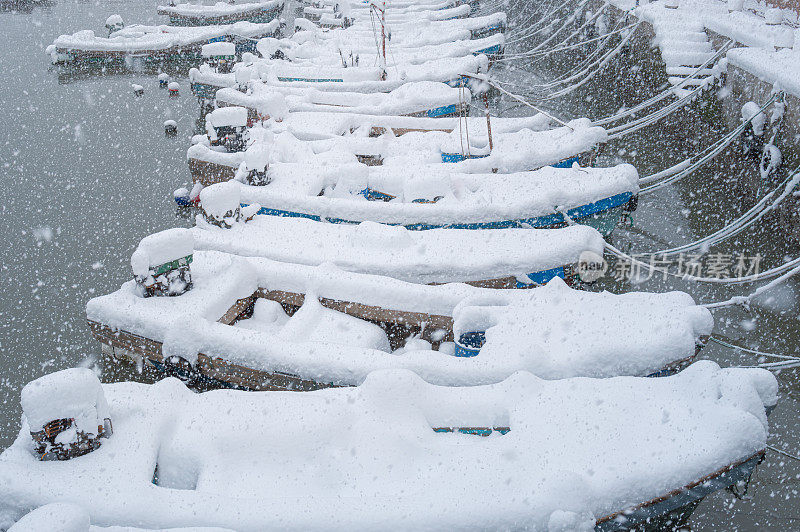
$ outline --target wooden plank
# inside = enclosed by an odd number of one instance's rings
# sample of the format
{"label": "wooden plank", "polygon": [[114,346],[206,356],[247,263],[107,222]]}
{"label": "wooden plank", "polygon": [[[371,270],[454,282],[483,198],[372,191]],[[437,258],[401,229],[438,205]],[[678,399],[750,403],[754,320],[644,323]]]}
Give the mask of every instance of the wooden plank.
{"label": "wooden plank", "polygon": [[[413,327],[425,328],[432,327],[452,331],[453,323],[453,317],[426,313],[389,309],[360,303],[323,298],[318,299],[324,307],[366,320],[393,323]],[[256,296],[295,306],[302,306],[305,295],[281,290],[270,290],[259,288],[256,292]]]}
{"label": "wooden plank", "polygon": [[200,182],[204,187],[209,185],[230,181],[235,175],[235,170],[233,167],[192,158],[189,158],[188,163],[192,177],[194,183]]}

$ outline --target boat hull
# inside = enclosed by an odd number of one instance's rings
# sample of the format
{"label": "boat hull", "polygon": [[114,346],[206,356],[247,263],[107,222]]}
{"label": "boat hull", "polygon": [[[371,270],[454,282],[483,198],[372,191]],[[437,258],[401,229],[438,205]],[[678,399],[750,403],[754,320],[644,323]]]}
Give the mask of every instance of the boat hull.
{"label": "boat hull", "polygon": [[160,15],[169,16],[170,20],[169,24],[173,26],[196,27],[202,26],[230,24],[243,21],[255,23],[266,23],[270,22],[280,15],[284,5],[280,5],[276,7],[259,8],[228,15],[220,15],[216,16],[197,14],[199,15],[184,15],[172,12],[169,10],[159,10],[156,12]]}

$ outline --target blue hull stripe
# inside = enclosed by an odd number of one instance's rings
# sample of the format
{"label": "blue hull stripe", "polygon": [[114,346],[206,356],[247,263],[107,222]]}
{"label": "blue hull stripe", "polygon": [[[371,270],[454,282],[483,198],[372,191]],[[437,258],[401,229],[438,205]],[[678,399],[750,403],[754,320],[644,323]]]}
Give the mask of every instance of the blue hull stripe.
{"label": "blue hull stripe", "polygon": [[311,78],[289,77],[278,77],[278,80],[282,82],[303,82],[322,83],[329,82],[342,83],[344,80],[340,78],[339,79],[333,78]]}
{"label": "blue hull stripe", "polygon": [[425,113],[427,117],[432,118],[449,115],[456,114],[458,109],[456,104],[452,104],[450,105],[444,106],[432,109],[429,110]]}
{"label": "blue hull stripe", "polygon": [[517,282],[517,288],[525,288],[530,287],[533,283],[541,285],[545,284],[556,277],[560,277],[561,279],[565,279],[565,275],[564,266],[527,274],[527,277],[530,279],[531,283],[523,283]]}
{"label": "blue hull stripe", "polygon": [[[465,229],[477,230],[482,229],[527,228],[545,228],[563,226],[567,224],[561,212],[549,215],[525,219],[482,222],[440,224],[418,223],[405,225],[406,229],[413,230],[424,230],[440,228]],[[613,196],[568,210],[567,213],[570,218],[577,221],[618,207],[628,202],[633,195],[631,192],[624,192]],[[318,221],[322,218],[318,215],[265,207],[261,207],[257,214],[275,216],[304,218]],[[326,217],[325,221],[332,223],[358,224],[363,220],[349,220],[337,218]],[[401,225],[399,224],[385,224],[389,225]],[[242,207],[248,205],[243,203]]]}

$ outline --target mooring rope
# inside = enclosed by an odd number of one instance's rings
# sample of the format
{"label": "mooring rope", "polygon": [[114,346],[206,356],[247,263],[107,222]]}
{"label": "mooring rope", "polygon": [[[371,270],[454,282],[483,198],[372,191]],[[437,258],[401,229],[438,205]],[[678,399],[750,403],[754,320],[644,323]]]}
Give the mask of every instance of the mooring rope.
{"label": "mooring rope", "polygon": [[651,106],[668,97],[676,94],[676,90],[682,88],[697,77],[701,71],[707,68],[721,58],[734,43],[730,40],[722,46],[718,52],[697,68],[687,77],[677,85],[671,86],[660,93],[633,107],[617,114],[593,121],[593,125],[603,125],[611,123],[636,113],[641,110]]}
{"label": "mooring rope", "polygon": [[540,101],[549,101],[566,95],[581,87],[602,71],[605,67],[621,50],[630,40],[633,36],[636,30],[635,26],[626,37],[623,38],[616,48],[612,49],[605,57],[601,59],[599,64],[596,69],[595,69],[578,82],[570,86],[551,93],[546,97],[539,100]]}
{"label": "mooring rope", "polygon": [[[529,38],[539,33],[553,24],[558,22],[558,20],[549,20],[553,17],[561,12],[561,8],[560,8],[550,10],[535,23],[527,27],[524,25],[541,13],[537,11],[533,11],[529,17],[515,28],[507,32],[507,36],[510,38],[516,38],[521,30],[523,32],[527,31],[530,33],[524,34],[517,39],[516,40]],[[562,8],[567,6],[566,2],[562,7]],[[554,2],[550,4],[552,6]]]}
{"label": "mooring rope", "polygon": [[[519,36],[515,31],[509,32],[510,41],[511,43],[530,38],[542,32],[546,29],[551,27],[554,24],[556,24],[561,20],[557,19],[551,21],[547,20],[552,16],[556,15],[561,12],[561,9],[553,9],[538,22],[523,31],[532,30]],[[588,3],[588,0],[584,0],[573,12],[573,16]],[[561,7],[567,7],[566,3]],[[534,14],[530,17],[532,18],[537,15]]]}
{"label": "mooring rope", "polygon": [[528,107],[544,115],[563,126],[567,127],[570,129],[575,130],[569,124],[528,102],[522,98],[506,90],[495,80],[490,79],[488,76],[480,74],[464,74],[464,76],[484,82],[496,89],[500,92]]}
{"label": "mooring rope", "polygon": [[[754,224],[778,206],[800,183],[800,166],[793,173],[760,200],[750,209],[738,218],[717,231],[699,240],[673,248],[642,254],[653,256],[666,256],[675,255],[702,248],[704,249],[735,236]],[[783,188],[783,192],[772,201],[773,196]]]}
{"label": "mooring rope", "polygon": [[706,89],[709,82],[706,80],[705,82],[677,100],[646,115],[620,125],[606,129],[609,133],[609,140],[617,139],[646,127],[673,113],[687,105],[702,91]]}
{"label": "mooring rope", "polygon": [[[550,36],[529,51],[535,51],[540,49],[552,41],[565,28],[576,20],[580,11],[588,4],[588,0],[586,0],[580,4],[566,20],[564,24],[557,30],[550,35]],[[586,21],[585,23],[579,27],[578,32],[585,27]],[[605,5],[598,11],[598,15],[602,13],[602,11],[605,7]],[[567,39],[572,38],[571,34]]]}
{"label": "mooring rope", "polygon": [[800,356],[794,356],[770,353],[751,349],[739,346],[723,341],[718,337],[713,335],[709,337],[711,341],[727,348],[742,351],[753,355],[776,358],[789,362],[800,361]]}
{"label": "mooring rope", "polygon": [[782,455],[795,460],[800,461],[800,457],[793,455],[779,449],[778,448],[771,445],[767,445],[767,448]]}
{"label": "mooring rope", "polygon": [[713,284],[726,284],[731,285],[746,284],[763,280],[773,279],[770,283],[758,288],[751,294],[747,296],[737,296],[726,301],[701,305],[707,308],[715,308],[740,304],[746,304],[753,298],[770,289],[800,272],[800,258],[796,258],[776,268],[750,275],[734,278],[700,277],[687,274],[677,274],[637,259],[619,250],[610,243],[605,243],[605,250],[619,259],[624,260],[643,268],[652,273],[661,273],[664,277],[668,276],[687,281],[701,282]]}
{"label": "mooring rope", "polygon": [[529,57],[534,57],[545,56],[557,52],[574,49],[598,41],[602,40],[631,28],[633,28],[639,23],[634,23],[624,27],[610,31],[603,35],[562,47],[554,48],[543,51],[531,52],[519,52],[515,54],[505,54],[503,58],[495,60],[496,62],[511,61]]}
{"label": "mooring rope", "polygon": [[[766,103],[761,106],[760,111],[752,116],[723,137],[707,148],[700,154],[700,158],[686,166],[683,170],[660,181],[651,184],[641,189],[639,194],[648,194],[665,186],[678,181],[691,174],[704,165],[713,159],[737,138],[742,133],[755,117],[761,115],[769,105],[770,105],[779,97],[779,93],[773,93]],[[643,178],[644,182],[652,182],[653,175]]]}

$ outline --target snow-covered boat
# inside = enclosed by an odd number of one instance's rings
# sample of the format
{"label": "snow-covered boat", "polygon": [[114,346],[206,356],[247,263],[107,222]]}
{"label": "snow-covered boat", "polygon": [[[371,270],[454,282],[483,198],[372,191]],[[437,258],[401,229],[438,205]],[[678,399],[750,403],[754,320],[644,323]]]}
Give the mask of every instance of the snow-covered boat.
{"label": "snow-covered boat", "polygon": [[[232,106],[218,109],[206,116],[235,116],[244,126],[268,116],[240,134],[245,138],[239,144],[245,146],[262,143],[286,156],[278,161],[295,162],[315,162],[320,154],[326,154],[327,164],[333,164],[333,154],[339,154],[338,159],[345,162],[353,157],[370,166],[387,165],[434,165],[446,163],[448,171],[475,173],[504,173],[534,170],[545,166],[570,167],[576,162],[584,166],[592,165],[599,145],[607,140],[607,132],[602,128],[593,126],[587,119],[574,120],[561,127],[541,130],[546,122],[539,117],[501,119],[492,125],[491,119],[451,119],[320,112],[287,112],[279,94],[265,106],[255,102],[256,110]],[[194,161],[223,166],[211,173],[228,173],[242,162],[245,154],[219,148],[205,136],[197,135],[188,153],[191,167]],[[193,169],[195,181],[207,181]]]}
{"label": "snow-covered boat", "polygon": [[388,92],[410,82],[427,81],[444,82],[451,86],[467,86],[470,82],[468,76],[487,72],[489,65],[488,57],[482,54],[448,58],[436,58],[417,64],[405,64],[402,71],[389,65],[386,71],[386,79],[381,79],[383,71],[378,67],[355,66],[346,68],[341,65],[328,67],[301,65],[295,65],[289,62],[273,63],[254,63],[255,67],[248,70],[237,63],[236,68],[248,73],[246,79],[241,72],[237,80],[237,73],[220,73],[206,64],[191,69],[189,73],[192,91],[200,99],[213,101],[217,89],[228,87],[237,87],[253,78],[263,79],[272,85],[333,91],[342,91],[368,93],[373,92]]}
{"label": "snow-covered boat", "polygon": [[[290,61],[295,64],[320,67],[341,66],[346,65],[348,67],[373,64],[377,56],[374,43],[351,38],[351,42],[329,41],[298,33],[289,38],[278,39],[266,38],[259,41],[256,48],[262,58],[257,61],[257,66],[266,65],[280,65],[282,61]],[[499,33],[476,39],[462,39],[441,43],[392,49],[389,59],[396,68],[403,69],[405,64],[421,64],[433,58],[456,57],[484,54],[492,61],[502,56],[505,45],[505,36]]]}
{"label": "snow-covered boat", "polygon": [[251,185],[232,180],[230,184],[238,186],[242,204],[259,204],[259,215],[295,217],[332,223],[356,223],[371,221],[418,230],[441,228],[465,229],[556,228],[576,223],[590,225],[606,236],[612,233],[623,214],[636,208],[638,174],[632,166],[624,165],[608,168],[563,168],[545,167],[535,171],[504,174],[451,172],[443,165],[423,165],[367,167],[355,162],[323,166],[296,164],[270,164],[262,185]]}
{"label": "snow-covered boat", "polygon": [[227,2],[217,2],[213,5],[208,5],[192,3],[180,3],[176,5],[164,6],[158,6],[157,13],[161,15],[169,16],[171,25],[182,26],[203,26],[229,24],[241,21],[246,21],[254,23],[267,23],[277,18],[283,9],[285,0],[261,0],[256,2],[239,3]]}
{"label": "snow-covered boat", "polygon": [[490,288],[530,288],[544,284],[556,277],[561,277],[570,285],[581,285],[579,262],[587,256],[602,257],[605,242],[599,232],[590,227],[579,225],[559,229],[536,231],[520,229],[474,231],[454,229],[436,229],[428,231],[410,231],[402,227],[366,222],[357,225],[337,224],[322,224],[302,218],[257,216],[246,224],[235,224],[231,229],[222,229],[198,216],[197,226],[192,229],[195,249],[219,251],[247,257],[262,257],[281,262],[314,266],[329,264],[346,271],[387,276],[412,283],[435,284],[458,282]]}
{"label": "snow-covered boat", "polygon": [[[88,325],[109,356],[147,364],[190,381],[208,385],[252,389],[311,389],[359,384],[371,370],[397,368],[411,369],[432,383],[444,385],[472,385],[497,382],[522,369],[552,380],[574,376],[661,375],[686,366],[695,356],[714,326],[710,312],[684,293],[615,295],[572,290],[559,278],[532,290],[491,289],[459,283],[425,285],[377,275],[348,272],[328,263],[316,266],[278,262],[262,257],[244,257],[218,251],[196,251],[184,256],[193,244],[177,245],[175,240],[194,240],[190,231],[175,229],[145,237],[130,260],[136,277],[111,294],[92,299],[87,305]],[[481,259],[464,258],[464,266],[476,270]],[[231,210],[230,226],[238,224],[239,210]],[[182,294],[171,297],[141,297],[150,294]],[[159,287],[155,293],[145,290],[152,285]]]}
{"label": "snow-covered boat", "polygon": [[468,89],[453,88],[444,83],[427,81],[407,83],[394,90],[384,93],[333,92],[307,88],[276,87],[258,82],[254,83],[251,91],[245,92],[231,88],[225,88],[217,91],[215,99],[217,107],[240,106],[248,109],[248,118],[251,125],[257,121],[269,119],[277,110],[283,119],[287,113],[302,112],[352,113],[357,114],[392,116],[407,116],[432,118],[455,117],[468,114],[471,95]]}
{"label": "snow-covered boat", "polygon": [[122,61],[131,58],[141,58],[160,61],[180,59],[185,60],[200,60],[202,46],[211,42],[226,41],[235,43],[238,54],[254,50],[258,38],[277,35],[280,31],[280,22],[275,20],[266,24],[256,24],[245,22],[219,26],[189,27],[132,25],[111,33],[108,38],[96,36],[92,30],[83,30],[71,35],[60,35],[46,50],[54,63]]}
{"label": "snow-covered boat", "polygon": [[[683,525],[697,503],[712,492],[747,481],[766,451],[768,428],[765,406],[776,402],[777,380],[763,369],[721,369],[712,362],[701,362],[675,376],[662,379],[642,378],[542,380],[524,371],[494,385],[466,388],[437,387],[404,370],[372,372],[357,388],[322,390],[309,393],[218,391],[196,395],[172,378],[155,384],[123,383],[101,385],[114,431],[94,452],[63,462],[39,461],[31,451],[30,422],[43,411],[59,411],[47,403],[27,405],[18,437],[0,456],[0,506],[13,522],[34,508],[61,501],[27,517],[20,530],[55,530],[80,514],[84,528],[70,528],[70,532],[89,532],[89,524],[180,531],[208,525],[243,532],[277,529],[511,529],[589,531],[668,529]],[[62,395],[92,373],[85,369],[73,369],[46,376],[47,383]],[[94,412],[94,402],[85,403],[85,411]],[[23,528],[32,521],[41,528]]]}

